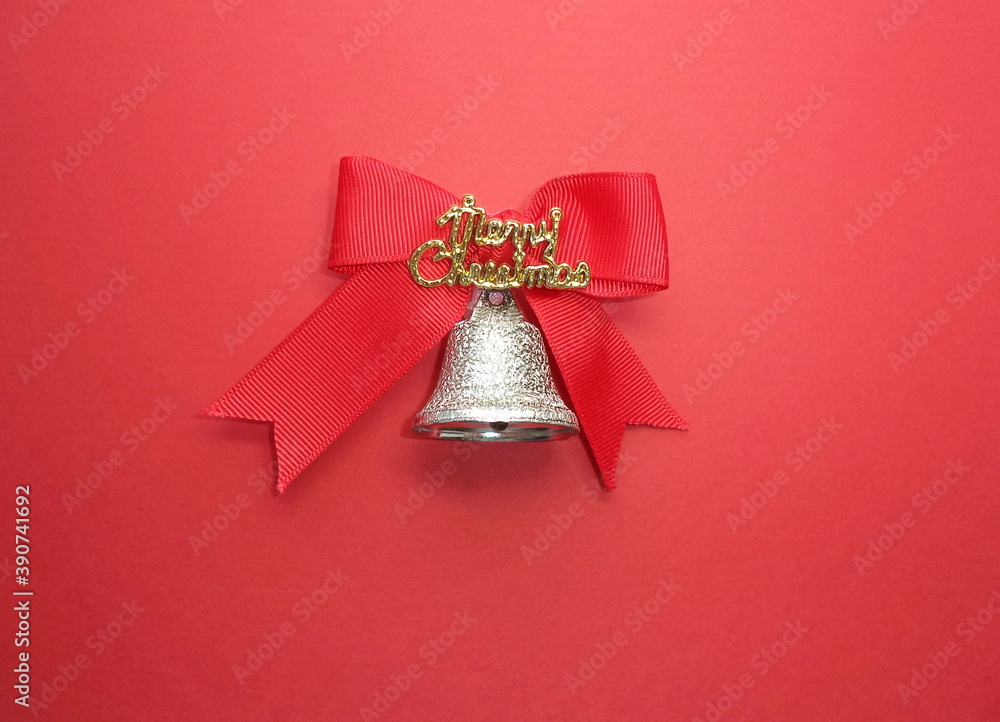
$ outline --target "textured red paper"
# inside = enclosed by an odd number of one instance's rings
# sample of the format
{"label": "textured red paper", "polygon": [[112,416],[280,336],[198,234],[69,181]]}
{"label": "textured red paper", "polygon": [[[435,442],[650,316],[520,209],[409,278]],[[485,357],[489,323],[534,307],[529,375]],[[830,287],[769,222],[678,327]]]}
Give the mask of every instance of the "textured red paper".
{"label": "textured red paper", "polygon": [[[70,720],[994,720],[1000,715],[1000,557],[998,550],[998,340],[996,86],[998,9],[988,3],[597,2],[498,4],[388,1],[267,5],[224,0],[137,7],[15,0],[1,12],[5,143],[1,144],[6,470],[0,506],[0,718]],[[562,172],[620,170],[655,172],[670,232],[671,290],[605,306],[691,431],[626,430],[616,493],[602,493],[580,439],[550,444],[472,446],[410,438],[407,429],[432,388],[440,352],[425,357],[346,431],[281,497],[275,496],[269,426],[197,417],[343,282],[324,268],[340,156],[375,156],[496,209],[519,207],[541,182]],[[15,589],[32,591],[29,620],[32,711],[16,706]],[[29,584],[16,584],[15,489],[31,485]]]}

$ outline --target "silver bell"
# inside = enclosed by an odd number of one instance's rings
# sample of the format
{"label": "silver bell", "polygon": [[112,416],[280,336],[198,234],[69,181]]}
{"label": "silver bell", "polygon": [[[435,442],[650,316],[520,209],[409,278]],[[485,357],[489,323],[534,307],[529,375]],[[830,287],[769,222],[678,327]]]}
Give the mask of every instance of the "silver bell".
{"label": "silver bell", "polygon": [[434,438],[482,441],[515,441],[546,440],[573,435],[579,431],[577,416],[562,401],[552,378],[541,332],[523,318],[510,291],[481,291],[476,289],[469,318],[457,323],[448,336],[443,364],[437,385],[428,403],[416,417],[414,431]]}

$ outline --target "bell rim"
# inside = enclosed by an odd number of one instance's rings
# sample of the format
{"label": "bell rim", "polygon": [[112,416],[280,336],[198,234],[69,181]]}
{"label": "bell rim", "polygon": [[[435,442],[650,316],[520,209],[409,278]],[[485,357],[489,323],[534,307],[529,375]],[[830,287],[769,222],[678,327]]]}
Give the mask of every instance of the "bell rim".
{"label": "bell rim", "polygon": [[430,408],[426,407],[415,417],[415,424],[423,426],[458,422],[488,424],[496,422],[519,423],[534,423],[579,427],[577,415],[567,407],[561,404],[557,406],[520,405],[516,406],[471,406],[456,408]]}
{"label": "bell rim", "polygon": [[[507,421],[485,421],[481,418],[471,419],[453,419],[423,423],[420,419],[413,427],[413,432],[425,438],[448,440],[455,440],[489,442],[515,442],[556,440],[569,438],[579,433],[579,424],[560,421],[539,419]],[[501,423],[504,428],[498,428]]]}

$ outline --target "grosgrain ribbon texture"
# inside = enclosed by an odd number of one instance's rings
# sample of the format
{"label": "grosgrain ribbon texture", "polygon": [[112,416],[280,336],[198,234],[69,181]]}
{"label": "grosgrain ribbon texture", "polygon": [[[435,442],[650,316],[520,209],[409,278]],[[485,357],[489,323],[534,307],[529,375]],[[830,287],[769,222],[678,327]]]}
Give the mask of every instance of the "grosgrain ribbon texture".
{"label": "grosgrain ribbon texture", "polygon": [[[350,277],[323,304],[219,400],[203,411],[207,415],[273,422],[278,466],[278,487],[281,492],[368,407],[449,332],[466,311],[471,288],[458,286],[420,287],[405,265],[416,247],[441,233],[434,220],[461,199],[426,180],[367,157],[344,157],[341,163],[329,267]],[[686,430],[687,426],[664,398],[638,357],[600,305],[600,299],[628,297],[663,290],[668,286],[667,239],[662,209],[654,176],[644,173],[611,172],[567,175],[549,181],[536,191],[522,213],[508,210],[493,216],[535,221],[557,206],[565,213],[559,236],[560,255],[568,259],[585,259],[591,267],[592,282],[583,290],[523,289],[524,296],[536,316],[606,488],[615,488],[615,472],[625,423]],[[470,245],[470,253],[486,254],[486,250]]]}

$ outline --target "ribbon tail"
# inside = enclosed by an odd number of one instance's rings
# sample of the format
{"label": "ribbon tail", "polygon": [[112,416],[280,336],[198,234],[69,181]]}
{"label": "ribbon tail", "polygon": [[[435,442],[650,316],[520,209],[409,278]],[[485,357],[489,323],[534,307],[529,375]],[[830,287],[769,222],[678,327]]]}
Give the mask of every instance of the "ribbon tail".
{"label": "ribbon tail", "polygon": [[434,304],[428,300],[428,290],[415,284],[403,264],[382,264],[361,268],[308,318],[225,395],[202,412],[209,415],[272,422],[279,468],[278,489],[283,492],[292,480],[347,428],[351,423],[448,332],[463,314],[467,303],[467,290],[434,288]]}
{"label": "ribbon tail", "polygon": [[606,488],[614,489],[618,458],[625,424],[648,425],[663,428],[687,429],[688,425],[668,403],[630,345],[605,312],[597,299],[580,294],[536,291],[528,293],[528,298],[547,340],[580,422],[582,432],[596,461]]}

